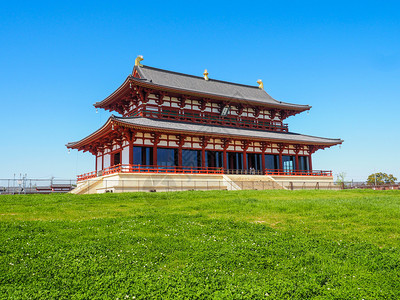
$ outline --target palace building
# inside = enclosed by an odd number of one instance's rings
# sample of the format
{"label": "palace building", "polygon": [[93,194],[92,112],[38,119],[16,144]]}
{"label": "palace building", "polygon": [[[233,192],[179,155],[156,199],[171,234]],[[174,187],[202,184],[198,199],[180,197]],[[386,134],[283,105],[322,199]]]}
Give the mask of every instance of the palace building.
{"label": "palace building", "polygon": [[124,175],[124,180],[138,180],[144,176],[155,178],[160,174],[167,175],[171,178],[184,174],[184,180],[207,176],[228,180],[234,176],[252,176],[258,180],[263,176],[271,180],[277,177],[304,178],[308,179],[317,177],[332,180],[332,171],[313,171],[312,162],[312,155],[318,150],[341,144],[343,140],[318,137],[290,132],[284,121],[288,117],[309,110],[310,106],[282,102],[274,99],[265,91],[261,80],[257,80],[257,87],[211,79],[206,69],[203,77],[184,74],[142,65],[143,56],[138,56],[133,71],[116,91],[103,100],[94,104],[96,108],[111,111],[119,115],[112,115],[101,128],[79,141],[67,144],[68,148],[91,153],[95,160],[95,171],[78,176],[78,188],[84,181],[97,182],[97,189],[91,188],[91,192],[118,191],[117,184],[109,190],[100,182],[111,176],[119,176],[119,181]]}

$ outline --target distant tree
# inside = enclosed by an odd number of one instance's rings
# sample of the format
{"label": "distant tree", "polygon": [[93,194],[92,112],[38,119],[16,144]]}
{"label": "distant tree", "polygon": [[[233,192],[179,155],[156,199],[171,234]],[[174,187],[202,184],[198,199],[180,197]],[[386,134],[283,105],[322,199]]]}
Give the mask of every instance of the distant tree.
{"label": "distant tree", "polygon": [[380,172],[379,173],[375,173],[368,176],[367,180],[367,184],[369,185],[373,185],[394,184],[397,180],[398,179],[391,174],[388,174]]}
{"label": "distant tree", "polygon": [[340,172],[342,173],[338,173],[337,176],[337,183],[344,183],[345,181],[346,173],[344,172]]}
{"label": "distant tree", "polygon": [[343,188],[347,186],[345,182],[346,173],[345,172],[341,172],[336,175],[337,177],[336,184],[342,187]]}

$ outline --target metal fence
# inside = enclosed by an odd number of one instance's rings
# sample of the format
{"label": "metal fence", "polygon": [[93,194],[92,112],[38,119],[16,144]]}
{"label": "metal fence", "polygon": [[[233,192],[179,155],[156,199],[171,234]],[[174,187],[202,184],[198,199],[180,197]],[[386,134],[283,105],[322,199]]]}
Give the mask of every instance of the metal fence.
{"label": "metal fence", "polygon": [[61,193],[65,193],[70,191],[76,187],[76,180],[68,179],[36,179],[20,178],[18,179],[0,179],[0,194],[38,194]]}
{"label": "metal fence", "polygon": [[[151,180],[139,180],[131,179],[114,181],[110,180],[103,181],[100,186],[94,187],[98,179],[89,179],[83,182],[79,185],[80,193],[84,194],[96,192],[133,192],[144,191],[149,192],[172,191],[203,190],[265,190],[276,189],[299,190],[320,190],[364,189],[383,190],[400,190],[400,183],[380,185],[368,185],[364,182],[339,182],[311,180],[303,181],[292,181],[236,180],[232,181],[212,180],[190,180],[186,179],[182,180],[177,179],[171,180],[166,176],[163,180],[157,183]],[[78,186],[76,180],[68,179],[31,179],[23,178],[21,179],[0,179],[0,194],[37,194],[66,193]]]}
{"label": "metal fence", "polygon": [[348,181],[344,182],[340,182],[337,184],[341,185],[341,189],[364,189],[383,190],[399,190],[400,188],[400,182],[396,183],[388,184],[382,184],[378,185],[372,184],[368,184],[365,182],[361,182]]}

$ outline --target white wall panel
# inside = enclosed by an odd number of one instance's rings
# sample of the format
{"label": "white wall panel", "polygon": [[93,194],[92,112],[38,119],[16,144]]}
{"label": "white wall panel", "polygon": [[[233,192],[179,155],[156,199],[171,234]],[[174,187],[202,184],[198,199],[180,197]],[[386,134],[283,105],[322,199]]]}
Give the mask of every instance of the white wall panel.
{"label": "white wall panel", "polygon": [[122,164],[129,164],[129,147],[125,147],[125,149],[124,147],[121,154],[122,156],[121,160]]}
{"label": "white wall panel", "polygon": [[104,168],[106,168],[110,167],[111,159],[111,158],[110,154],[106,154],[105,156],[104,154]]}

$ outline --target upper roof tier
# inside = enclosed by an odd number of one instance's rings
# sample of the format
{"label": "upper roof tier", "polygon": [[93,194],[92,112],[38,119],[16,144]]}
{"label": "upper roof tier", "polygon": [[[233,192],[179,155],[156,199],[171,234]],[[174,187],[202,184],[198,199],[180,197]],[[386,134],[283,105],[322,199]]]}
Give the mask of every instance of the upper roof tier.
{"label": "upper roof tier", "polygon": [[293,110],[299,112],[308,110],[312,107],[308,105],[301,105],[283,102],[276,100],[269,95],[265,90],[255,86],[246,85],[212,79],[205,80],[203,77],[185,74],[156,68],[144,66],[135,66],[132,74],[125,81],[115,92],[105,99],[94,104],[95,107],[103,108],[115,100],[120,95],[134,84],[148,88],[152,88],[156,90],[167,91],[185,95],[209,98],[226,101],[241,102],[254,105],[259,105],[274,108]]}

